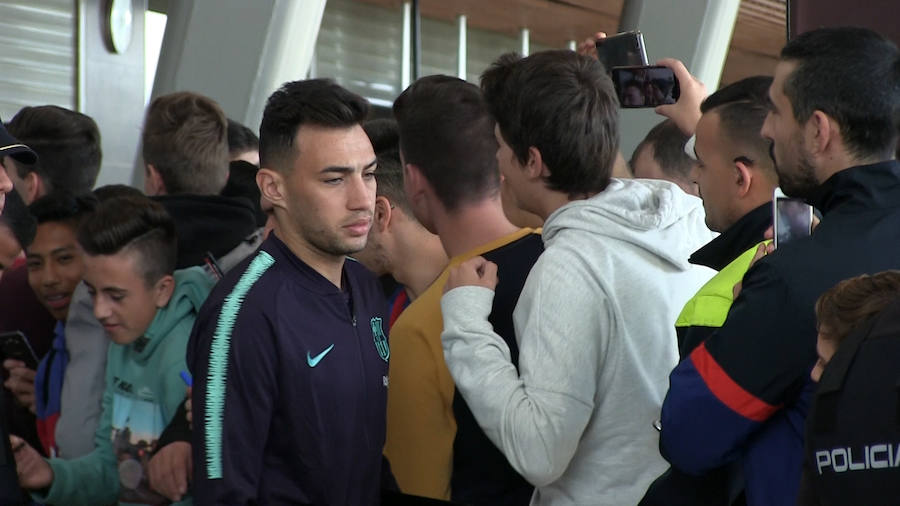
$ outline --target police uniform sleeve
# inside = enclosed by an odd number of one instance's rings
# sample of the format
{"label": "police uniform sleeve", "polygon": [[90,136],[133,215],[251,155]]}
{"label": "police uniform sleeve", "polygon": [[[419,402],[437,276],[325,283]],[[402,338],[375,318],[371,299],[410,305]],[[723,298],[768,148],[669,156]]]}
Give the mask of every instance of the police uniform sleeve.
{"label": "police uniform sleeve", "polygon": [[660,446],[663,456],[679,469],[690,474],[701,474],[736,459],[743,445],[775,414],[799,395],[814,359],[815,345],[813,307],[805,307],[775,267],[764,259],[750,269],[744,279],[742,292],[731,308],[724,324],[677,365],[670,375],[670,387],[662,407],[662,427]]}

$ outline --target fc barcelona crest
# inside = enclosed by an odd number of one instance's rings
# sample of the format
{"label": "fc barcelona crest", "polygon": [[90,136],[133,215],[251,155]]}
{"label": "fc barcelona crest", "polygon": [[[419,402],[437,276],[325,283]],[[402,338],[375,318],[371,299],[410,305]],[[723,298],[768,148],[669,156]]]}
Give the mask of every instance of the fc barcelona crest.
{"label": "fc barcelona crest", "polygon": [[382,327],[382,318],[377,317],[373,317],[370,321],[375,346],[381,358],[386,362],[387,362],[390,356],[390,351],[388,341]]}

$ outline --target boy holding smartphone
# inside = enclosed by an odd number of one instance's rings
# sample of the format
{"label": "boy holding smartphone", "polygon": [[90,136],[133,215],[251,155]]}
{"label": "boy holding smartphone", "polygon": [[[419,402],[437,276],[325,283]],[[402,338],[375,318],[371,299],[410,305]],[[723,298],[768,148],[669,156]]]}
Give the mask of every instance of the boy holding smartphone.
{"label": "boy holding smartphone", "polygon": [[176,242],[173,221],[161,206],[142,196],[113,198],[102,203],[79,229],[78,240],[85,253],[85,280],[94,301],[94,313],[112,342],[108,354],[102,418],[95,439],[97,446],[91,454],[75,460],[42,459],[35,450],[14,437],[12,441],[21,485],[32,492],[33,498],[39,502],[58,504],[108,504],[116,501],[132,503],[155,503],[165,500],[151,491],[147,484],[145,468],[156,439],[184,397],[184,387],[179,373],[186,369],[184,360],[186,343],[194,320],[213,283],[200,267],[175,272]]}

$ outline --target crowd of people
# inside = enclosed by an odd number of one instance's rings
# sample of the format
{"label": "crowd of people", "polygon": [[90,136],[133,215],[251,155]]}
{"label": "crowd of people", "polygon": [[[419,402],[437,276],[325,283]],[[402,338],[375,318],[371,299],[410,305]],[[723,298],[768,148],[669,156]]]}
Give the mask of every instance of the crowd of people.
{"label": "crowd of people", "polygon": [[[0,129],[0,325],[5,389],[0,406],[17,483],[3,485],[2,502],[66,505],[133,504],[787,505],[896,504],[900,488],[899,360],[900,356],[900,52],[892,42],[865,28],[829,28],[803,33],[785,45],[773,75],[748,77],[709,93],[679,60],[661,60],[679,80],[679,100],[655,109],[663,117],[630,156],[630,175],[622,171],[618,101],[607,70],[592,53],[594,37],[578,49],[502,55],[481,76],[480,86],[449,76],[423,76],[403,91],[393,104],[393,119],[371,119],[369,102],[326,78],[287,82],[268,98],[258,133],[228,118],[214,100],[189,91],[160,96],[148,105],[142,133],[144,191],[120,184],[94,188],[102,158],[100,132],[91,117],[56,106],[25,107]],[[773,246],[773,194],[777,188],[818,211],[812,234]]]}

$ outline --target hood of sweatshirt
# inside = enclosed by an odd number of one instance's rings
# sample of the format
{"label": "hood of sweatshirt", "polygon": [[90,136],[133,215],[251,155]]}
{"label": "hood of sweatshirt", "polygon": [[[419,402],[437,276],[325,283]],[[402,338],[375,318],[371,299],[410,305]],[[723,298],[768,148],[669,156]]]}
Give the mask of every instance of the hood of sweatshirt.
{"label": "hood of sweatshirt", "polygon": [[203,264],[206,252],[211,252],[217,259],[224,256],[242,243],[257,230],[255,211],[250,200],[242,197],[228,197],[213,195],[177,194],[152,197],[158,202],[163,205],[174,220],[178,244],[178,255],[176,268],[180,269]]}
{"label": "hood of sweatshirt", "polygon": [[690,268],[689,257],[700,246],[713,239],[716,235],[705,226],[705,214],[700,199],[686,193],[676,185],[667,181],[640,179],[613,179],[605,190],[590,198],[571,202],[558,209],[548,217],[543,228],[544,242],[548,245],[569,230],[584,231],[630,243],[655,255],[681,270]]}
{"label": "hood of sweatshirt", "polygon": [[169,303],[164,307],[159,309],[144,336],[130,345],[134,353],[133,358],[140,362],[146,361],[173,330],[180,325],[186,325],[189,333],[194,320],[215,282],[201,267],[193,267],[186,269],[174,271],[175,288]]}

